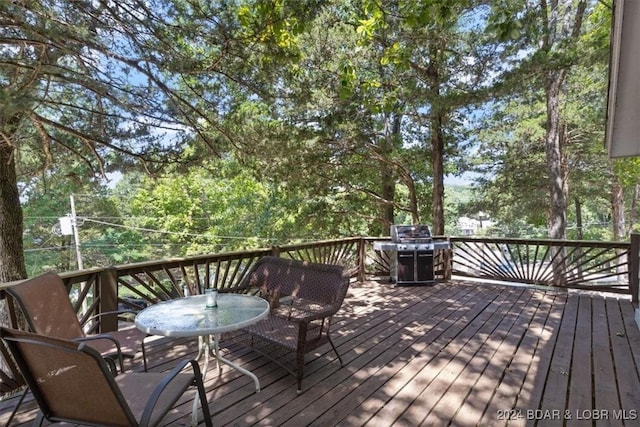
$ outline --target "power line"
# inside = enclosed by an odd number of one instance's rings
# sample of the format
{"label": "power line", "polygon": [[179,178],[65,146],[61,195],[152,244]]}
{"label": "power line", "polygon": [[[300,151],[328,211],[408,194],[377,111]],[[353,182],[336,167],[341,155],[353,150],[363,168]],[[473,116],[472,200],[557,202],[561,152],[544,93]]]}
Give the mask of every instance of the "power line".
{"label": "power line", "polygon": [[256,239],[270,241],[270,238],[251,236],[252,237],[240,236],[226,236],[203,234],[170,231],[153,229],[141,227],[123,225],[119,224],[102,221],[87,218],[83,218],[88,222],[91,222],[115,227],[133,230],[137,231],[141,231],[157,233],[162,234],[184,236],[196,237],[227,239],[241,239],[245,240],[250,239]]}
{"label": "power line", "polygon": [[[83,243],[81,248],[120,248],[124,247],[128,248],[133,247],[184,247],[184,243],[103,243],[105,244],[97,243]],[[24,252],[60,251],[65,251],[73,249],[73,245],[68,245],[66,246],[55,246],[32,248],[24,249]]]}
{"label": "power line", "polygon": [[[115,220],[120,219],[125,220],[154,220],[163,218],[165,217],[151,216],[125,216],[127,217],[119,216],[82,216],[83,218],[104,220],[107,219]],[[57,220],[60,216],[59,214],[54,216],[25,216],[24,219],[50,219]],[[202,217],[191,217],[189,218],[201,220],[211,219],[211,216],[206,216]]]}

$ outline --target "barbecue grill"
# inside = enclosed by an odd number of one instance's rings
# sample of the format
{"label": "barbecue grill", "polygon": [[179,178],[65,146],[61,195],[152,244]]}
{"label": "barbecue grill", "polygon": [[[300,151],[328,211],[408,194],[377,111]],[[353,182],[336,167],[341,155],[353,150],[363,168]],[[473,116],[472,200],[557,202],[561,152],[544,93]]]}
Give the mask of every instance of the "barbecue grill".
{"label": "barbecue grill", "polygon": [[391,242],[374,242],[374,249],[389,252],[390,268],[390,279],[398,285],[421,284],[434,283],[434,250],[449,248],[449,244],[446,240],[434,241],[428,225],[392,225],[390,230]]}

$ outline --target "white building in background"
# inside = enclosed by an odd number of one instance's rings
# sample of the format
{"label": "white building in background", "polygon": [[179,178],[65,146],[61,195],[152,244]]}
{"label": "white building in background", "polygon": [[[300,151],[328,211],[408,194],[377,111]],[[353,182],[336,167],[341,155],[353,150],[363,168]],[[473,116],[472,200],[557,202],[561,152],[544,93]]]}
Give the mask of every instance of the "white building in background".
{"label": "white building in background", "polygon": [[458,219],[458,223],[457,225],[460,230],[462,235],[472,236],[475,235],[480,234],[480,230],[492,227],[496,223],[487,217],[484,217],[481,212],[478,216],[479,219],[472,218],[463,216]]}

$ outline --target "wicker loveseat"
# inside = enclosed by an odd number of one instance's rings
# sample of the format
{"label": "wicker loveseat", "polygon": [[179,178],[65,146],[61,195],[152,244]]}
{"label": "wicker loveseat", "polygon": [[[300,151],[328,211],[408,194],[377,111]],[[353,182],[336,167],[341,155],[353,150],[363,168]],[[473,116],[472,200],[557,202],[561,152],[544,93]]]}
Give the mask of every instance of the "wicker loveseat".
{"label": "wicker loveseat", "polygon": [[244,329],[248,333],[249,345],[257,351],[273,360],[295,376],[297,381],[298,393],[302,392],[302,384],[305,355],[326,343],[330,344],[342,366],[343,362],[330,336],[331,317],[340,309],[349,286],[349,275],[342,266],[298,261],[268,256],[258,260],[244,280],[240,287],[249,292],[256,293],[268,299],[271,305],[270,315],[263,320]]}

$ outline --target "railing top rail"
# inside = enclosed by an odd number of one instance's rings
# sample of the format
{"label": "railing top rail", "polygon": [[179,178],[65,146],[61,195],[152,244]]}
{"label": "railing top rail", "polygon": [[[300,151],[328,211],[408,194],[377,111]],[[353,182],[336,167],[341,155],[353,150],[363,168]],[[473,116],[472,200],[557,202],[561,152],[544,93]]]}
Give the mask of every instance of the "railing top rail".
{"label": "railing top rail", "polygon": [[628,242],[605,241],[583,240],[551,239],[533,239],[519,238],[497,237],[485,237],[453,236],[448,238],[452,242],[506,243],[512,244],[533,245],[566,246],[585,246],[601,248],[618,248],[625,249],[629,247],[630,243]]}
{"label": "railing top rail", "polygon": [[[93,277],[108,269],[115,269],[118,275],[142,273],[146,271],[179,268],[187,266],[199,266],[209,263],[222,262],[230,260],[250,258],[272,253],[276,250],[280,252],[285,252],[336,245],[357,241],[370,242],[377,240],[389,240],[390,236],[364,237],[361,236],[330,240],[325,240],[314,242],[293,244],[248,250],[191,256],[149,261],[105,267],[98,267],[78,271],[59,273],[62,277],[74,283],[89,280]],[[515,245],[570,247],[585,247],[607,249],[618,249],[629,250],[631,242],[612,242],[581,240],[537,239],[460,236],[434,236],[434,239],[446,239],[454,243],[502,244]],[[19,282],[0,283],[0,290]]]}
{"label": "railing top rail", "polygon": [[298,249],[302,249],[311,247],[328,246],[342,243],[349,242],[357,241],[363,239],[362,237],[351,237],[347,238],[317,241],[305,243],[296,243],[284,245],[279,245],[278,248],[283,251],[289,250],[293,248]]}
{"label": "railing top rail", "polygon": [[235,259],[249,256],[266,254],[271,253],[272,248],[260,248],[257,249],[229,252],[190,256],[186,257],[177,257],[166,259],[127,264],[114,266],[116,270],[129,272],[142,271],[159,266],[163,266],[167,268],[172,268],[187,264],[201,264],[206,263],[212,260],[222,260]]}
{"label": "railing top rail", "polygon": [[[376,241],[380,241],[391,240],[391,236],[379,236],[377,237],[364,237],[360,238],[367,242]],[[430,237],[434,240],[448,240],[452,238],[449,236],[442,235],[438,235],[436,236],[432,236]]]}

